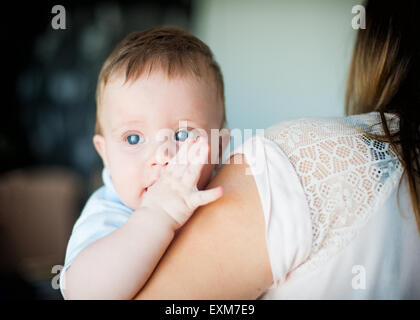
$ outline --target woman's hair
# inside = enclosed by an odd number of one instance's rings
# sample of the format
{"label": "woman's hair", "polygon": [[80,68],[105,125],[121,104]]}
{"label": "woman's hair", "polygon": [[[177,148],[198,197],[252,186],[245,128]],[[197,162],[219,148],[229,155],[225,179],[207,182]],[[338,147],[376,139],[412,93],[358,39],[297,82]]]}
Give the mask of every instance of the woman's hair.
{"label": "woman's hair", "polygon": [[[420,232],[420,167],[419,163],[420,155],[420,52],[419,48],[420,38],[420,20],[418,16],[420,7],[418,0],[405,0],[396,2],[385,0],[369,0],[365,3],[366,15],[366,29],[359,29],[357,36],[349,73],[346,96],[346,115],[377,111],[380,115],[384,135],[376,135],[365,133],[370,137],[380,141],[388,142],[399,157],[409,181],[410,196],[414,211],[419,232]],[[392,113],[399,117],[399,131],[390,133],[384,113]]]}

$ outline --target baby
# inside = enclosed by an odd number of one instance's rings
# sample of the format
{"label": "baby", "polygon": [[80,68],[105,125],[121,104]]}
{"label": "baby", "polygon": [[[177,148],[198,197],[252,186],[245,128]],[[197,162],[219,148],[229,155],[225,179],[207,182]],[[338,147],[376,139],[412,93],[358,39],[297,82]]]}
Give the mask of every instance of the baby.
{"label": "baby", "polygon": [[[118,45],[105,62],[99,75],[96,97],[97,105],[97,120],[93,142],[104,163],[103,177],[104,185],[91,196],[75,225],[67,248],[65,265],[61,273],[60,285],[63,296],[67,299],[128,299],[133,297],[145,284],[179,228],[183,226],[197,207],[213,202],[223,195],[222,187],[203,190],[216,170],[213,156],[214,140],[209,147],[208,139],[212,129],[220,130],[225,124],[224,92],[222,74],[209,48],[200,40],[182,29],[171,27],[162,27],[130,34]],[[219,161],[223,151],[224,137],[218,136],[216,146]]]}

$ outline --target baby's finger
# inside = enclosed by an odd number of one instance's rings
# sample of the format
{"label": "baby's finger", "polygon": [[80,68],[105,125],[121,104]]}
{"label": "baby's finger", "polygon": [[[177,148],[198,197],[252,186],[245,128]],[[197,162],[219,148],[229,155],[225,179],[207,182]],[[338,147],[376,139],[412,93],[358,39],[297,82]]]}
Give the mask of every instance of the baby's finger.
{"label": "baby's finger", "polygon": [[194,164],[202,164],[207,163],[207,161],[209,150],[209,146],[206,139],[202,137],[199,137],[196,143],[192,146],[188,152],[188,162]]}
{"label": "baby's finger", "polygon": [[217,187],[208,190],[200,191],[193,193],[190,199],[190,207],[194,209],[200,206],[205,205],[218,199],[223,195],[223,188],[221,187]]}
{"label": "baby's finger", "polygon": [[[187,186],[193,186],[197,184],[199,180],[202,170],[208,159],[209,146],[205,142],[200,144],[196,143],[191,149],[190,151],[193,152],[193,147],[195,150],[195,158],[191,160],[188,164],[183,177],[183,183]],[[198,149],[199,154],[197,154],[197,149]],[[196,148],[196,144],[199,148]]]}
{"label": "baby's finger", "polygon": [[[169,172],[174,172],[176,167],[176,173],[180,173],[180,169],[184,169],[188,162],[188,151],[191,145],[193,145],[195,141],[193,139],[189,138],[183,142],[181,145],[177,153],[168,163],[168,164],[167,168]],[[180,167],[183,166],[182,168]]]}

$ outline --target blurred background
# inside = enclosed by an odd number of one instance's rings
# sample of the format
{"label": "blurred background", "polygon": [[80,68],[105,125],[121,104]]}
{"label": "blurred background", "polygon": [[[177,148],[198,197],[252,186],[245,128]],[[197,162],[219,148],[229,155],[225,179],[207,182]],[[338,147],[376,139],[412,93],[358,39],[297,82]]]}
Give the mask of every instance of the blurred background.
{"label": "blurred background", "polygon": [[[92,145],[95,117],[95,93],[97,77],[102,64],[115,45],[128,33],[161,25],[174,25],[186,28],[210,46],[224,73],[228,127],[244,129],[264,128],[282,120],[306,116],[344,116],[344,96],[347,72],[356,32],[351,25],[353,16],[352,7],[363,1],[345,0],[187,0],[144,1],[76,1],[55,3],[50,1],[22,5],[16,2],[9,7],[2,20],[6,32],[3,91],[3,102],[0,132],[0,299],[62,299],[57,284],[58,271],[52,266],[63,265],[66,247],[73,226],[90,194],[102,184],[101,175],[102,164]],[[50,11],[56,3],[64,6],[66,13],[66,29],[53,30],[51,22],[55,14]]]}

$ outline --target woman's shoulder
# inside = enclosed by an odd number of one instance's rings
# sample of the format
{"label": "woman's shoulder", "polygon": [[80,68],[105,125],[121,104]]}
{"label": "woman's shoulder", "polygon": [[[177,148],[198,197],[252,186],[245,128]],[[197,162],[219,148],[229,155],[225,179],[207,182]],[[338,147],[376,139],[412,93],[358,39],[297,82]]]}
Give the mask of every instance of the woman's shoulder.
{"label": "woman's shoulder", "polygon": [[[378,208],[389,196],[392,190],[397,186],[402,174],[402,165],[388,143],[382,142],[368,137],[365,133],[382,134],[381,115],[375,112],[346,117],[326,118],[301,118],[278,123],[265,131],[265,137],[274,142],[284,151],[294,168],[299,178],[306,196],[312,222],[313,241],[311,254],[306,263],[300,267],[300,271],[312,269],[322,264],[336,254],[350,243]],[[398,129],[398,118],[390,114],[384,114],[391,131]]]}
{"label": "woman's shoulder", "polygon": [[[364,133],[377,134],[383,134],[381,115],[377,112],[371,112],[362,114],[348,116],[334,117],[305,117],[282,121],[275,124],[265,129],[264,133],[265,137],[276,142],[283,147],[286,152],[294,150],[298,148],[316,143],[320,141],[342,137],[360,136]],[[387,121],[388,127],[391,132],[395,132],[399,127],[399,117],[390,113],[385,113],[384,116]]]}
{"label": "woman's shoulder", "polygon": [[232,299],[255,299],[263,293],[270,285],[272,281],[269,258],[266,251],[264,219],[256,185],[253,176],[246,174],[249,167],[243,154],[236,154],[231,157],[231,162],[223,166],[209,184],[207,189],[219,186],[223,186],[224,192],[223,197],[205,206],[199,207],[192,217],[179,232],[147,284],[136,299]]}

